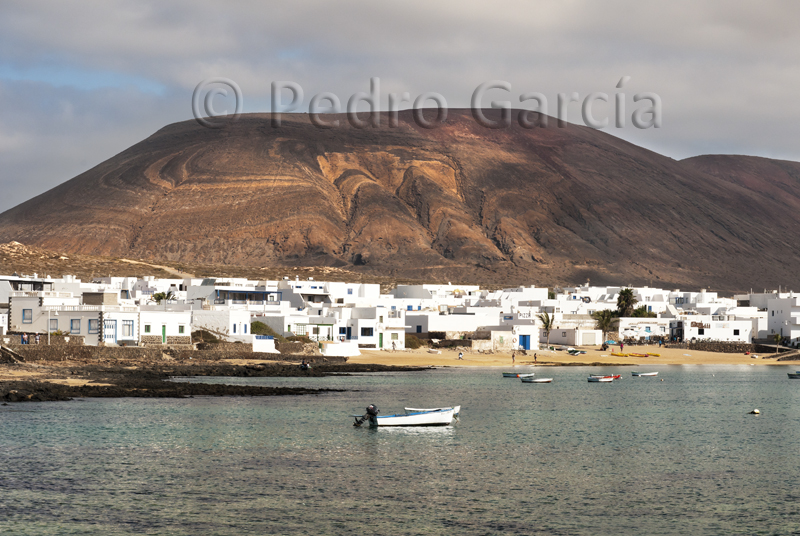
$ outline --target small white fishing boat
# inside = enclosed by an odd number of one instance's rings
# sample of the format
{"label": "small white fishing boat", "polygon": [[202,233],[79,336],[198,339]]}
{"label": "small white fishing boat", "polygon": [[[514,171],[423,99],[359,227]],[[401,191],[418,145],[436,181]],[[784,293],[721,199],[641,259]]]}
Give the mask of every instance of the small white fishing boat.
{"label": "small white fishing boat", "polygon": [[408,413],[415,413],[428,412],[453,409],[457,417],[460,413],[460,405],[456,406],[446,407],[434,408],[417,408],[405,407],[404,409],[408,415]]}
{"label": "small white fishing boat", "polygon": [[521,381],[525,383],[551,383],[553,380],[553,378],[542,378],[524,377],[520,377]]}
{"label": "small white fishing boat", "polygon": [[598,376],[594,375],[596,376],[589,376],[588,378],[588,382],[601,382],[605,383],[609,382],[613,382],[614,378],[613,376]]}
{"label": "small white fishing boat", "polygon": [[657,376],[659,372],[632,372],[632,376],[636,377],[653,376]]}
{"label": "small white fishing boat", "polygon": [[513,372],[503,372],[502,375],[505,378],[517,378],[519,373]]}
{"label": "small white fishing boat", "polygon": [[352,415],[355,419],[354,426],[359,427],[366,421],[369,421],[369,427],[400,426],[446,426],[451,424],[456,417],[456,407],[437,409],[433,411],[414,412],[410,413],[381,416],[378,415],[379,411],[376,406],[372,404],[366,408],[366,413],[362,416]]}
{"label": "small white fishing boat", "polygon": [[617,380],[621,378],[621,375],[617,374],[618,375],[590,375],[589,378],[604,378],[609,377],[613,380]]}
{"label": "small white fishing boat", "polygon": [[790,379],[800,379],[800,371],[796,371],[795,373],[788,373],[789,380]]}
{"label": "small white fishing boat", "polygon": [[535,376],[535,373],[521,373],[517,375],[517,377],[522,378],[530,378]]}

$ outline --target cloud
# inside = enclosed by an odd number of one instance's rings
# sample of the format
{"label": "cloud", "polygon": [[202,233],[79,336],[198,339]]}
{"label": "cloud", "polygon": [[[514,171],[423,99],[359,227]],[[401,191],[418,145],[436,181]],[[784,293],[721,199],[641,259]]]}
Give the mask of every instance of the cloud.
{"label": "cloud", "polygon": [[[4,1],[0,23],[0,184],[10,193],[0,200],[0,211],[90,168],[170,122],[189,119],[191,90],[202,80],[215,76],[234,79],[244,92],[244,112],[268,111],[270,82],[290,79],[304,86],[306,106],[314,93],[334,91],[344,103],[353,92],[368,90],[370,77],[381,77],[384,109],[389,92],[440,92],[452,107],[466,107],[474,87],[487,80],[506,80],[513,85],[510,96],[495,91],[490,97],[518,102],[518,95],[534,90],[546,94],[553,114],[558,92],[615,94],[621,76],[632,76],[624,89],[629,100],[637,91],[656,91],[664,101],[664,126],[658,130],[608,129],[609,133],[676,158],[711,152],[741,153],[800,160],[795,89],[800,86],[800,37],[795,27],[800,14],[800,4],[776,1],[705,4],[683,0],[666,3],[576,0],[476,2],[410,0],[400,3],[348,0],[342,2],[296,1],[290,3],[181,1],[176,2],[95,0],[78,3]],[[579,121],[578,106],[572,105],[569,120]]]}

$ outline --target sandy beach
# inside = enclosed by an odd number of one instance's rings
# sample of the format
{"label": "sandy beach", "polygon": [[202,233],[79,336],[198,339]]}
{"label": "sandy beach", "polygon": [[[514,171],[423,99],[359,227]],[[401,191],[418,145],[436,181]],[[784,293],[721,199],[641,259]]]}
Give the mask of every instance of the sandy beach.
{"label": "sandy beach", "polygon": [[[661,356],[637,357],[618,357],[610,354],[620,350],[616,347],[603,352],[595,348],[582,348],[588,353],[573,357],[564,351],[536,351],[538,363],[534,363],[533,351],[528,351],[526,355],[516,354],[516,365],[555,366],[573,364],[609,364],[632,365],[643,367],[650,365],[781,365],[799,366],[800,361],[776,361],[774,353],[766,354],[757,354],[758,358],[750,355],[661,348],[654,346],[636,346],[629,352],[640,353],[657,353]],[[440,354],[429,353],[426,349],[421,348],[416,350],[395,351],[361,350],[362,356],[348,358],[349,363],[419,366],[480,367],[508,367],[512,366],[511,352],[490,354],[464,353],[463,360],[458,360],[458,351],[451,349],[442,349]]]}

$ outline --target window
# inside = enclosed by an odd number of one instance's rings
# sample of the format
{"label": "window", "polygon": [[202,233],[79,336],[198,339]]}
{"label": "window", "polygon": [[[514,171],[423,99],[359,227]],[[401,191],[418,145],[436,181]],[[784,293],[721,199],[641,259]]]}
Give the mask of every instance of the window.
{"label": "window", "polygon": [[347,294],[350,295],[354,294],[353,293],[353,289],[352,288],[348,288],[347,290]]}
{"label": "window", "polygon": [[180,334],[184,334],[185,332],[185,326],[183,325],[179,325],[178,328],[178,333]]}
{"label": "window", "polygon": [[417,325],[416,328],[416,333],[422,333],[422,327],[421,325]]}
{"label": "window", "polygon": [[399,336],[398,333],[391,333],[391,340],[396,341],[394,340],[399,340]]}
{"label": "window", "polygon": [[89,319],[88,322],[88,333],[91,334],[98,334],[99,332],[99,321],[96,319]]}
{"label": "window", "polygon": [[737,336],[740,334],[740,330],[738,329],[734,329],[733,332],[734,335]]}
{"label": "window", "polygon": [[291,324],[290,324],[288,325],[287,326],[287,332],[291,332]]}
{"label": "window", "polygon": [[81,320],[79,319],[72,319],[71,322],[70,334],[79,334],[80,332],[80,326]]}
{"label": "window", "polygon": [[58,331],[58,319],[50,319],[50,324],[49,328],[51,332]]}
{"label": "window", "polygon": [[144,332],[147,333],[151,333],[151,325],[147,324],[145,324],[144,328]]}
{"label": "window", "polygon": [[566,331],[563,331],[562,333],[562,337],[566,337],[567,335]]}
{"label": "window", "polygon": [[372,337],[373,335],[373,328],[361,328],[361,336],[364,337]]}
{"label": "window", "polygon": [[699,328],[698,331],[698,335],[704,335],[704,328]]}
{"label": "window", "polygon": [[299,336],[304,336],[307,334],[307,330],[308,326],[306,325],[302,325],[302,324],[296,326],[296,334]]}
{"label": "window", "polygon": [[133,338],[133,320],[122,320],[122,337],[127,338]]}
{"label": "window", "polygon": [[384,322],[384,318],[383,316],[379,316],[379,323],[383,323]]}
{"label": "window", "polygon": [[235,334],[237,333],[236,328],[236,324],[233,324],[233,333]]}
{"label": "window", "polygon": [[320,328],[317,326],[316,326],[312,328],[312,334],[317,335],[319,335],[320,331]]}
{"label": "window", "polygon": [[28,324],[32,323],[32,309],[23,309],[22,314],[22,320],[23,324]]}
{"label": "window", "polygon": [[[246,323],[243,327],[243,333],[246,334],[247,334],[247,327]],[[180,332],[183,333],[183,331]]]}
{"label": "window", "polygon": [[340,327],[339,330],[339,334],[342,335],[346,335],[346,331],[347,331],[345,327]]}
{"label": "window", "polygon": [[407,308],[408,311],[413,311],[413,305],[408,305]]}
{"label": "window", "polygon": [[645,328],[645,332],[647,333],[651,333],[651,328],[652,327],[648,326]]}

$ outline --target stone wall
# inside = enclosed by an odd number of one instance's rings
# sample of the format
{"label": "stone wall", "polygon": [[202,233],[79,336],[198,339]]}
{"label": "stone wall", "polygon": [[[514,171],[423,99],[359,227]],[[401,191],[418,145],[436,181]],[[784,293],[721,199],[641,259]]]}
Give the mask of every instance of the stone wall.
{"label": "stone wall", "polygon": [[[73,346],[82,346],[85,342],[85,337],[78,335],[69,335],[65,336],[59,335],[50,335],[50,345],[55,346],[62,346],[66,345]],[[11,347],[26,346],[21,344],[21,338],[19,333],[14,333],[0,337],[0,341],[3,345]],[[40,334],[40,345],[47,345],[47,334]],[[28,346],[35,346],[35,338],[29,337],[30,342]]]}
{"label": "stone wall", "polygon": [[[232,344],[216,350],[194,350],[190,347],[176,348],[162,345],[146,347],[108,347],[60,345],[62,346],[33,345],[19,346],[12,348],[25,362],[78,360],[87,361],[136,361],[159,361],[167,359],[184,360],[200,360],[215,361],[229,359],[252,359],[256,360],[298,362],[304,358],[307,362],[344,363],[348,359],[343,357],[326,357],[310,354],[303,354],[301,342],[301,351],[294,355],[281,356],[277,354],[254,352],[247,350],[248,345]],[[13,362],[9,357],[0,352],[0,361]]]}
{"label": "stone wall", "polygon": [[250,344],[230,342],[219,342],[215,343],[197,343],[197,350],[227,351],[241,353],[252,352],[252,345]]}
{"label": "stone wall", "polygon": [[[724,353],[739,353],[743,354],[746,352],[764,354],[775,354],[775,347],[748,343],[728,341],[694,341],[696,342],[672,343],[665,344],[665,348],[674,348],[701,351],[717,352]],[[781,352],[789,350],[781,348]]]}
{"label": "stone wall", "polygon": [[163,352],[158,348],[118,347],[105,347],[85,346],[75,347],[67,345],[57,346],[51,346],[41,345],[37,347],[28,345],[15,348],[14,350],[23,357],[26,362],[43,361],[64,361],[74,359],[87,360],[115,360],[119,361],[130,360],[163,360]]}
{"label": "stone wall", "polygon": [[487,331],[446,331],[445,334],[445,339],[450,340],[474,340],[478,339],[483,340],[491,340],[491,332]]}
{"label": "stone wall", "polygon": [[144,347],[150,345],[155,346],[159,346],[163,345],[162,340],[162,335],[142,335],[140,338],[140,345]]}

